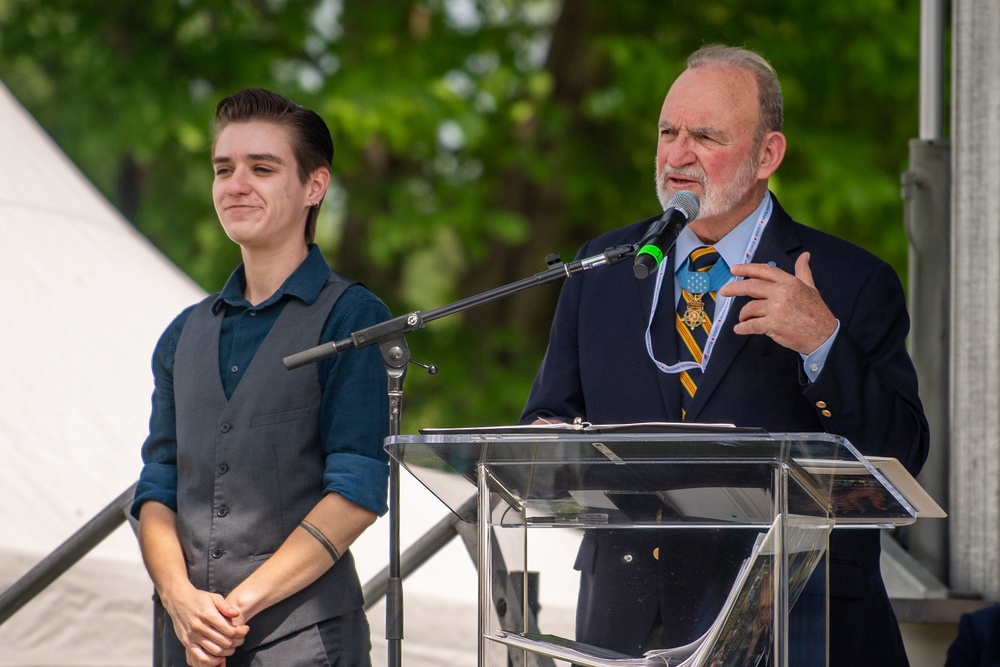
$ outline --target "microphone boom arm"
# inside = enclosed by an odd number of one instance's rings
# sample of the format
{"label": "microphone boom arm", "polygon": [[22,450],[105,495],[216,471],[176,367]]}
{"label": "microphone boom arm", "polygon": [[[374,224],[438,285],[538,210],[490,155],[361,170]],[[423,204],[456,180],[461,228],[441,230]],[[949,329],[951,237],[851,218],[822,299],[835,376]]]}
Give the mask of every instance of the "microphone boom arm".
{"label": "microphone boom arm", "polygon": [[583,271],[607,264],[614,264],[635,254],[637,246],[630,244],[613,247],[597,255],[573,261],[567,264],[560,262],[551,268],[524,279],[455,302],[424,313],[414,311],[354,332],[347,338],[322,344],[284,358],[283,363],[286,369],[290,370],[334,356],[349,348],[361,348],[393,339],[424,327],[426,323],[444,317],[541,285],[572,276]]}

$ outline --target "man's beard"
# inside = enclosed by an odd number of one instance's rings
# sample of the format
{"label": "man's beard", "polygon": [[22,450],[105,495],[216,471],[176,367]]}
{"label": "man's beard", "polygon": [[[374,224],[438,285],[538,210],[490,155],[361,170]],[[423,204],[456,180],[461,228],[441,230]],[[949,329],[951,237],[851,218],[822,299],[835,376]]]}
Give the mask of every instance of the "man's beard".
{"label": "man's beard", "polygon": [[703,185],[703,192],[700,198],[700,206],[698,218],[705,218],[720,215],[733,210],[744,200],[756,184],[758,146],[755,146],[748,158],[740,167],[729,182],[720,184],[710,183],[701,167],[694,166],[677,169],[671,169],[665,165],[663,171],[655,174],[656,193],[662,207],[666,210],[668,198],[674,193],[669,191],[667,180],[670,175],[678,175],[695,179]]}

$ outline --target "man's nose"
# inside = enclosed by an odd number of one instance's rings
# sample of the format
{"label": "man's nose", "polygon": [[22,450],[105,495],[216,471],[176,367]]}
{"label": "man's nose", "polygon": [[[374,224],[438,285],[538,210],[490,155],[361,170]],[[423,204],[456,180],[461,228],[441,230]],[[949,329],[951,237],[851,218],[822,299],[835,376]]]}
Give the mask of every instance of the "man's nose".
{"label": "man's nose", "polygon": [[691,164],[697,160],[692,148],[690,140],[685,134],[680,134],[669,144],[667,155],[667,164],[672,168],[680,168]]}
{"label": "man's nose", "polygon": [[228,187],[231,192],[240,193],[246,193],[249,189],[249,171],[241,167],[236,167],[228,180]]}

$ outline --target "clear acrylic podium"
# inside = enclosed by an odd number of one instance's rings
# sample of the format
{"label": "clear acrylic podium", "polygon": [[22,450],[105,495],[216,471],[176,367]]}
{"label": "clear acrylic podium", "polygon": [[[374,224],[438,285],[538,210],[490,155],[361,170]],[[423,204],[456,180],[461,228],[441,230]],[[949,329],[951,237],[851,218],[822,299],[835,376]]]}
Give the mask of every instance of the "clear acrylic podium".
{"label": "clear acrylic podium", "polygon": [[[830,529],[888,527],[913,523],[918,513],[907,499],[845,439],[827,434],[773,434],[729,427],[689,428],[684,425],[625,425],[591,427],[513,427],[429,430],[418,436],[388,437],[385,450],[463,520],[478,524],[479,622],[479,666],[576,664],[590,666],[755,664],[766,654],[772,666],[827,665],[827,546]],[[663,557],[660,544],[671,552],[692,545],[686,562],[699,561],[697,550],[707,544],[730,544],[712,588],[716,593],[701,600],[705,633],[676,646],[669,641],[638,658],[562,639],[574,636],[571,630],[551,634],[540,621],[531,573],[536,552],[563,561],[569,571],[577,554],[550,545],[552,537],[568,537],[573,545],[609,529],[639,547],[620,556],[627,566]],[[576,606],[575,592],[564,604]],[[720,558],[706,548],[705,557]]]}

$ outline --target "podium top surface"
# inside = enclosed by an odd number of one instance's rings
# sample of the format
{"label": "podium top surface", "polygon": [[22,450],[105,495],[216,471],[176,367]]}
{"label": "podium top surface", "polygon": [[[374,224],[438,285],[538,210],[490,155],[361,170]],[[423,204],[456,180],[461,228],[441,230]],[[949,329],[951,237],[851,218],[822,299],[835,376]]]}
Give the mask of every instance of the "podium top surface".
{"label": "podium top surface", "polygon": [[766,433],[761,430],[664,424],[660,425],[615,425],[608,427],[503,427],[468,429],[436,429],[419,434],[387,437],[385,450],[462,519],[473,520],[469,499],[477,495],[480,473],[486,477],[490,491],[503,501],[503,521],[527,525],[640,526],[768,526],[779,513],[800,514],[834,521],[837,526],[892,526],[912,523],[918,513],[898,489],[843,437],[822,433]]}

